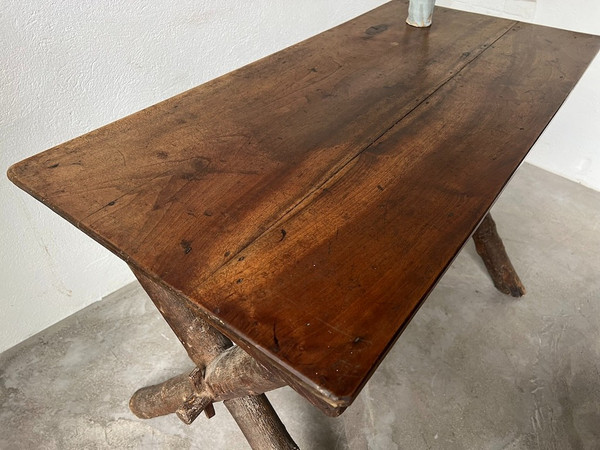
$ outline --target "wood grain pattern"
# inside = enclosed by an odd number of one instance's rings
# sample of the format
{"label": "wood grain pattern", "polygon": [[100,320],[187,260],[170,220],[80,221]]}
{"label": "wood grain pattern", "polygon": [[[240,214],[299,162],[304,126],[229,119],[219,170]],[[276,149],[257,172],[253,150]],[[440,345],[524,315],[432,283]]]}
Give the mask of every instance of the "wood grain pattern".
{"label": "wood grain pattern", "polygon": [[384,355],[398,334],[477,225],[582,72],[575,64],[567,64],[579,50],[582,37],[541,27],[516,25],[498,41],[356,158],[324,186],[316,196],[289,214],[242,252],[243,261],[232,260],[205,282],[196,284],[193,296],[248,341],[249,347],[259,349],[308,385],[312,384],[340,406],[350,403]]}
{"label": "wood grain pattern", "polygon": [[13,166],[8,173],[12,180],[152,279],[199,305],[211,323],[329,414],[336,414],[350,404],[484,215],[599,49],[597,37],[438,8],[432,28],[416,29],[405,25],[406,3],[393,1],[334,29],[159,104]]}
{"label": "wood grain pattern", "polygon": [[[96,238],[120,256],[184,292],[188,279],[203,280],[268,228],[277,219],[313,191],[465,65],[513,24],[479,15],[467,22],[461,14],[449,10],[443,16],[444,26],[425,34],[408,29],[400,18],[404,13],[396,2],[342,26],[129,117],[64,144],[10,170],[14,181]],[[376,35],[369,31],[372,25],[385,24]]]}

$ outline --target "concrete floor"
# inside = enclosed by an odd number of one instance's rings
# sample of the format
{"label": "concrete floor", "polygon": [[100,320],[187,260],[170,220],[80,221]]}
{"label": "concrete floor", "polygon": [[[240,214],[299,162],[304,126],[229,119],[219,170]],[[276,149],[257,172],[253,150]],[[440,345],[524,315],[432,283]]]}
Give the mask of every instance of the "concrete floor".
{"label": "concrete floor", "polygon": [[[466,246],[353,405],[340,418],[326,418],[293,391],[285,388],[268,395],[291,434],[302,449],[600,449],[600,194],[529,165],[523,165],[492,211],[506,247],[529,292],[521,301],[497,293],[471,243]],[[138,285],[131,285],[83,310],[0,355],[0,449],[82,449],[86,448],[187,449],[242,449],[248,447],[227,411],[219,403],[216,417],[208,421],[203,415],[189,427],[173,416],[140,421],[126,407],[130,395],[141,386],[158,382],[192,367],[180,345]]]}

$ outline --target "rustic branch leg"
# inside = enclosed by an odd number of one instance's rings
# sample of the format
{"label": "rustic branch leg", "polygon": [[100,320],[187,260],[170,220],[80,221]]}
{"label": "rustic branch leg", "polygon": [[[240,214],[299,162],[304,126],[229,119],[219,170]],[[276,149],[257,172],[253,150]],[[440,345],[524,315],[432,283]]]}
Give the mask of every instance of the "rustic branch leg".
{"label": "rustic branch leg", "polygon": [[131,397],[130,408],[138,417],[149,418],[176,412],[185,418],[184,422],[189,423],[193,420],[192,411],[186,412],[183,406],[188,401],[194,405],[191,409],[197,408],[195,401],[206,403],[203,399],[212,403],[250,395],[257,395],[284,386],[284,382],[276,377],[253,358],[239,347],[230,347],[213,360],[204,370],[197,369],[192,372],[179,375],[157,385],[146,387],[139,390]]}
{"label": "rustic branch leg", "polygon": [[[225,350],[232,346],[231,341],[212,327],[194,310],[194,306],[185,300],[168,291],[132,267],[132,269],[139,281],[179,339],[190,357],[200,370],[203,370]],[[225,401],[225,405],[234,418],[253,449],[298,449],[264,394],[259,395],[235,398]],[[177,377],[170,386],[161,386],[160,390],[166,391],[168,397],[169,389],[179,389],[181,379]],[[172,407],[172,403],[170,399],[167,406]],[[172,399],[178,395],[174,394],[168,398]]]}
{"label": "rustic branch leg", "polygon": [[194,391],[194,387],[189,377],[189,373],[184,373],[163,382],[159,384],[142,388],[135,392],[131,398],[129,404],[130,409],[137,417],[147,419],[168,414],[175,413],[177,410]]}
{"label": "rustic branch leg", "polygon": [[299,448],[293,441],[281,423],[279,418],[273,408],[264,395],[259,396],[249,396],[237,398],[225,401],[224,403],[233,417],[253,449],[294,449],[298,450]]}
{"label": "rustic branch leg", "polygon": [[502,241],[497,232],[496,226],[489,212],[483,220],[473,235],[473,239],[478,253],[481,257],[497,289],[506,294],[515,297],[519,297],[525,294],[526,290],[518,276],[506,252]]}

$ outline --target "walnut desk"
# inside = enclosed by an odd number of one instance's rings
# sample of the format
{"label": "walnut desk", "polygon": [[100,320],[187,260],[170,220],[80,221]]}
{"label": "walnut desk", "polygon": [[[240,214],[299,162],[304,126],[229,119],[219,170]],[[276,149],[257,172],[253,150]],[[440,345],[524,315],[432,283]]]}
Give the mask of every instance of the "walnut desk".
{"label": "walnut desk", "polygon": [[598,51],[598,37],[439,8],[431,28],[419,29],[405,25],[406,3],[393,1],[351,21],[175,97],[20,162],[8,170],[12,181],[127,262],[185,347],[198,369],[139,391],[131,399],[131,408],[140,418],[175,412],[188,424],[203,411],[212,416],[212,402],[224,401],[254,448],[296,448],[263,393],[287,383],[327,414],[337,415],[349,406],[468,238],[473,235],[498,288],[517,297],[525,292],[506,256],[487,211]]}

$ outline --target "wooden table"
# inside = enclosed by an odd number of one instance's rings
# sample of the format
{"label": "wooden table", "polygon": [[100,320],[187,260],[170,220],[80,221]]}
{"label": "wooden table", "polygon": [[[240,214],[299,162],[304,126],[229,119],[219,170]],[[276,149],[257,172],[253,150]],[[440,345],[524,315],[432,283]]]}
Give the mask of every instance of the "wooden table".
{"label": "wooden table", "polygon": [[176,411],[188,423],[202,411],[212,416],[212,402],[223,400],[254,448],[292,448],[296,447],[262,393],[287,383],[325,413],[336,416],[349,406],[468,238],[476,231],[476,242],[498,288],[520,296],[524,291],[504,252],[488,210],[599,49],[598,37],[439,8],[432,28],[422,30],[405,25],[406,3],[393,1],[351,21],[168,100],[16,164],[8,170],[12,181],[126,261],[180,339],[199,369],[135,393],[130,406],[142,418]]}

